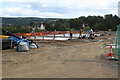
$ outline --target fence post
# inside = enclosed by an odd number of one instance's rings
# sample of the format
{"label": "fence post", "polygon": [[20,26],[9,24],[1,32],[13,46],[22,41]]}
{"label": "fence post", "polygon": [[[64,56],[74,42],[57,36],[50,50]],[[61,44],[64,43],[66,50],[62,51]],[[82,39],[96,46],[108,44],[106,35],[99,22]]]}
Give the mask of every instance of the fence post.
{"label": "fence post", "polygon": [[13,37],[11,40],[11,44],[10,48],[12,49],[13,43]]}
{"label": "fence post", "polygon": [[42,36],[43,38],[44,41],[44,35]]}
{"label": "fence post", "polygon": [[55,36],[56,37],[54,32],[54,35],[53,40],[55,40]]}

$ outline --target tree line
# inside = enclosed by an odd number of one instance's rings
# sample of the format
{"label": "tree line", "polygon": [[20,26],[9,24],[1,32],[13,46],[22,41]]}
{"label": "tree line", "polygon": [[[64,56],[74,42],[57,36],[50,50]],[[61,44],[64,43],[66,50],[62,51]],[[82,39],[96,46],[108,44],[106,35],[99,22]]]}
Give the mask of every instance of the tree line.
{"label": "tree line", "polygon": [[[13,33],[21,32],[22,33],[26,32],[30,32],[29,28],[27,27],[26,26],[36,27],[34,26],[38,25],[37,26],[41,24],[42,23],[43,23],[46,29],[46,31],[69,31],[67,30],[79,31],[80,29],[85,27],[86,26],[91,28],[95,31],[105,31],[109,29],[113,29],[111,30],[116,31],[117,28],[116,25],[120,24],[120,18],[116,15],[109,14],[107,15],[103,16],[105,17],[101,16],[86,16],[88,17],[82,16],[77,18],[71,19],[56,19],[43,22],[45,21],[42,21],[42,22],[38,20],[34,22],[34,21],[31,22],[25,26],[20,25],[15,24],[13,25],[3,25],[3,29],[5,29]],[[36,30],[39,31],[41,30]]]}
{"label": "tree line", "polygon": [[111,13],[110,15],[105,15],[104,17],[100,16],[87,16],[89,17],[82,16],[78,18],[72,19],[60,19],[53,23],[46,23],[46,29],[49,30],[59,30],[57,31],[61,30],[59,31],[64,30],[71,30],[69,29],[75,30],[79,30],[85,26],[89,26],[91,28],[96,31],[101,31],[101,30],[105,31],[109,29],[112,29],[114,32],[117,28],[116,25],[120,24],[120,18],[118,16],[114,15],[114,17]]}

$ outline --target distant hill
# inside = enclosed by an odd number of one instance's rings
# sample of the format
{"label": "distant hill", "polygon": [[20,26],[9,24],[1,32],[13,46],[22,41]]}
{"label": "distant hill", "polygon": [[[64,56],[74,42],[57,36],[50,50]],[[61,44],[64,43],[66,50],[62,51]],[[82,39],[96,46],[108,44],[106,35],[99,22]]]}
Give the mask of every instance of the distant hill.
{"label": "distant hill", "polygon": [[[11,32],[15,33],[15,31],[17,32],[28,32],[26,31],[30,29],[27,28],[36,28],[36,31],[40,31],[38,30],[41,25],[41,23],[45,26],[45,30],[48,31],[62,31],[73,30],[77,31],[81,29],[89,26],[91,28],[95,31],[102,31],[100,30],[107,31],[109,29],[113,29],[111,30],[116,31],[117,27],[116,27],[119,23],[120,25],[120,19],[117,15],[107,14],[105,15],[103,16],[105,17],[101,16],[86,16],[88,17],[83,16],[76,18],[71,18],[73,19],[69,18],[70,19],[66,18],[68,19],[63,18],[65,19],[61,18],[46,18],[30,17],[10,17],[6,18],[8,17],[3,17],[2,20],[2,25],[3,25],[2,29],[9,30]],[[21,31],[20,29],[21,27]],[[24,31],[23,30],[24,27]]]}
{"label": "distant hill", "polygon": [[58,20],[58,18],[44,18],[30,17],[23,17],[11,18],[7,17],[9,18],[6,17],[3,17],[2,20],[2,24],[5,25],[16,25],[27,26],[32,22],[49,22]]}

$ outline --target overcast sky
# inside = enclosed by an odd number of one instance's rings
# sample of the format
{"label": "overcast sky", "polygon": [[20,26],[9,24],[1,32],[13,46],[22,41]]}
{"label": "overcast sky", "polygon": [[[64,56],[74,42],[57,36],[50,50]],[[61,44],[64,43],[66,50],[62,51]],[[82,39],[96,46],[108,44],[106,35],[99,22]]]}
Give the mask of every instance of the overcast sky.
{"label": "overcast sky", "polygon": [[118,1],[120,0],[2,0],[2,1],[0,0],[2,5],[1,7],[0,5],[0,12],[3,12],[0,15],[4,17],[33,17],[50,18],[74,18],[82,16],[94,15],[99,16],[97,15],[104,16],[102,15],[109,14],[118,15]]}

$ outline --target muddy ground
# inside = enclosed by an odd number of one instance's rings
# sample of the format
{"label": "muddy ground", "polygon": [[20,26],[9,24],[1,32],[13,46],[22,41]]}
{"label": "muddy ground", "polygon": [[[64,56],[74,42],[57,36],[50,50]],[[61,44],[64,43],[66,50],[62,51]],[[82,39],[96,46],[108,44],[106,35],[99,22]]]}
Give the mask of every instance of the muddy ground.
{"label": "muddy ground", "polygon": [[113,42],[114,39],[110,39],[115,37],[112,35],[110,36],[102,36],[98,37],[94,40],[78,40],[60,41],[39,41],[37,44],[41,47],[38,49],[30,49],[30,51],[26,52],[16,52],[16,49],[3,50],[2,53],[3,62],[1,63],[3,64],[2,67],[3,72],[2,75],[3,78],[117,78],[118,76],[118,66],[116,62],[114,62],[108,61],[102,58],[101,59],[101,55],[105,55],[108,54],[109,50],[104,48],[103,47],[105,43],[109,43]]}

